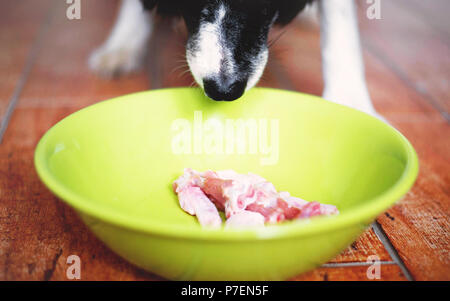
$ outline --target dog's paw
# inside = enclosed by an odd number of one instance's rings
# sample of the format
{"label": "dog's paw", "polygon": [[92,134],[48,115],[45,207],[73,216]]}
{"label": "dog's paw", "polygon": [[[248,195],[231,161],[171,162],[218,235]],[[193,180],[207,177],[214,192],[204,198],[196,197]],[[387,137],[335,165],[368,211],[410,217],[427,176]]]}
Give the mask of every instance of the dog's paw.
{"label": "dog's paw", "polygon": [[375,117],[388,124],[388,121],[376,111],[369,96],[368,92],[364,91],[356,92],[357,91],[347,92],[342,91],[337,92],[325,90],[322,97],[327,100],[336,103],[350,107],[366,113]]}
{"label": "dog's paw", "polygon": [[142,60],[141,54],[136,50],[123,47],[121,48],[113,48],[102,46],[94,51],[89,58],[88,63],[91,70],[98,75],[105,78],[111,78],[115,77],[138,70],[141,66]]}

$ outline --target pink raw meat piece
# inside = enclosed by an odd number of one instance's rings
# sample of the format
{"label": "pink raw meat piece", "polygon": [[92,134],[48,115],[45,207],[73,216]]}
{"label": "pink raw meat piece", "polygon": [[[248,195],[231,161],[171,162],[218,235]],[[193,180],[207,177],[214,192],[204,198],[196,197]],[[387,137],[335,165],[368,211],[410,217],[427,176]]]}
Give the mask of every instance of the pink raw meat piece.
{"label": "pink raw meat piece", "polygon": [[[335,206],[313,202],[309,202],[299,198],[291,196],[288,192],[277,192],[273,184],[256,174],[239,174],[231,170],[200,172],[187,168],[182,175],[173,184],[174,191],[179,195],[180,205],[186,212],[197,215],[201,224],[217,224],[218,210],[224,210],[227,220],[227,225],[238,226],[260,225],[261,223],[276,223],[286,220],[291,220],[299,218],[306,218],[319,215],[330,215],[339,213]],[[200,200],[194,199],[196,194]],[[216,211],[212,210],[211,205]]]}
{"label": "pink raw meat piece", "polygon": [[285,220],[289,220],[297,218],[301,213],[301,209],[288,205],[285,201],[280,198],[278,198],[275,206],[263,206],[265,205],[258,202],[255,202],[248,205],[246,209],[247,210],[260,213],[265,217],[265,221],[269,223],[277,223]]}
{"label": "pink raw meat piece", "polygon": [[265,219],[264,216],[256,212],[248,211],[245,210],[233,215],[229,218],[227,219],[226,223],[226,227],[229,228],[246,228],[251,227],[264,226]]}
{"label": "pink raw meat piece", "polygon": [[336,207],[332,205],[326,204],[322,204],[318,202],[312,201],[314,202],[309,202],[299,198],[291,196],[288,192],[280,192],[279,194],[281,198],[285,200],[289,205],[300,209],[302,211],[298,218],[305,218],[320,215],[331,215],[339,213]]}
{"label": "pink raw meat piece", "polygon": [[216,207],[207,197],[199,187],[190,186],[180,190],[178,194],[180,205],[185,211],[192,215],[196,215],[199,222],[202,226],[206,226],[216,228],[221,226],[222,221]]}
{"label": "pink raw meat piece", "polygon": [[261,177],[250,173],[246,175],[244,174],[239,174],[231,170],[226,170],[224,171],[212,172],[204,173],[203,176],[205,179],[201,188],[207,195],[214,199],[215,203],[219,204],[219,208],[224,210],[227,218],[244,210],[251,204],[257,202],[266,206],[276,206],[278,196],[275,188],[272,184]]}

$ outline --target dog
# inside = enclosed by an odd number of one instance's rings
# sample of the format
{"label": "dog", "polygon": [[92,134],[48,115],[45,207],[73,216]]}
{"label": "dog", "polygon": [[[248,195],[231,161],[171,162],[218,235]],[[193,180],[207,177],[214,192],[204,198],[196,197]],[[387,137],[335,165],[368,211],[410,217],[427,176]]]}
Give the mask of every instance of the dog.
{"label": "dog", "polygon": [[120,11],[111,33],[103,45],[93,52],[89,60],[89,66],[95,72],[105,76],[111,76],[132,71],[140,67],[154,25],[155,13],[167,17],[182,17],[187,28],[188,36],[186,48],[186,58],[191,72],[196,82],[210,98],[219,101],[234,101],[257,84],[263,73],[268,60],[268,33],[273,26],[284,26],[288,24],[309,5],[318,5],[320,15],[322,67],[324,82],[323,98],[341,104],[357,109],[382,119],[373,107],[366,84],[354,0],[316,0],[289,0],[122,0]]}

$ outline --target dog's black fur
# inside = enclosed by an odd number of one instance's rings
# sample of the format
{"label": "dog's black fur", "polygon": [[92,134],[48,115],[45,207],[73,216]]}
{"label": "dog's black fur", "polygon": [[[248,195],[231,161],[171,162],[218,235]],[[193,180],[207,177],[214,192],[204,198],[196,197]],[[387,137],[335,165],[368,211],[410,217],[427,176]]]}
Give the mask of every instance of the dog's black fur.
{"label": "dog's black fur", "polygon": [[249,15],[266,10],[267,14],[271,12],[278,15],[275,23],[281,25],[285,25],[292,21],[306,6],[315,0],[212,0],[141,0],[146,9],[151,10],[157,7],[157,12],[162,15],[167,16],[182,16],[188,19],[194,19],[200,15],[202,8],[208,5],[208,2],[223,2],[229,5],[235,6],[239,6],[242,11],[248,11]]}
{"label": "dog's black fur", "polygon": [[217,100],[233,100],[238,98],[243,94],[252,75],[255,71],[259,55],[267,49],[269,28],[274,24],[285,25],[291,21],[310,3],[315,0],[141,0],[145,8],[151,10],[156,9],[158,14],[168,17],[183,17],[189,34],[187,49],[194,53],[197,46],[196,42],[201,24],[207,22],[213,22],[219,7],[224,5],[229,13],[223,22],[221,35],[225,47],[233,50],[228,59],[233,60],[235,73],[231,74],[221,73],[214,77],[199,79],[203,84],[205,92],[211,98]]}

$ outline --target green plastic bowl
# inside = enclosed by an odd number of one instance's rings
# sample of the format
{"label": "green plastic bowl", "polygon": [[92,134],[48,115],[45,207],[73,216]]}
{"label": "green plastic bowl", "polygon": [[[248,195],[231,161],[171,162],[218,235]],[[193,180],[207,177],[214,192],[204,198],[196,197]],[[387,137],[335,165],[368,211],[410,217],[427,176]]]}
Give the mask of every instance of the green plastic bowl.
{"label": "green plastic bowl", "polygon": [[[318,97],[275,89],[255,88],[235,102],[216,102],[206,98],[201,90],[192,87],[149,91],[125,96],[93,105],[69,116],[50,129],[39,142],[35,154],[35,166],[42,181],[58,196],[75,209],[91,230],[110,248],[135,265],[169,279],[210,280],[274,280],[285,279],[314,268],[334,257],[356,239],[375,218],[402,197],[412,186],[418,171],[418,161],[413,147],[398,131],[375,118],[352,109],[325,101]],[[170,185],[186,167],[202,170],[233,169],[242,173],[253,172],[271,181],[279,191],[288,191],[294,196],[336,205],[341,212],[339,216],[314,218],[244,231],[225,229],[214,230],[201,228],[196,219],[181,210]]]}

